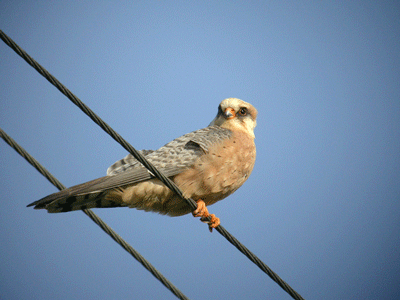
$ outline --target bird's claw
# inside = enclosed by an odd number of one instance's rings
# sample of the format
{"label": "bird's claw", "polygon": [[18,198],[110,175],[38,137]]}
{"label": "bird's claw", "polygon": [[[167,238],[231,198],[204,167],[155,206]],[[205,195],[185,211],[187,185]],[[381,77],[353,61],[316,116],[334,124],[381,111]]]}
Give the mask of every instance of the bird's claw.
{"label": "bird's claw", "polygon": [[193,216],[196,217],[201,217],[201,221],[208,224],[210,232],[212,232],[212,229],[215,228],[220,225],[220,219],[218,218],[213,214],[209,214],[208,210],[203,200],[198,200],[197,203],[197,209],[192,212]]}
{"label": "bird's claw", "polygon": [[[208,224],[210,232],[212,232],[213,228],[215,228],[219,226],[220,224],[220,220],[219,218],[214,215],[216,214],[211,214],[207,217],[202,217],[200,220],[203,222]],[[212,218],[210,219],[212,220],[208,220],[208,217]]]}
{"label": "bird's claw", "polygon": [[197,203],[197,209],[192,212],[193,216],[196,217],[208,217],[209,215],[208,209],[207,208],[204,202],[205,201],[199,200],[195,202]]}

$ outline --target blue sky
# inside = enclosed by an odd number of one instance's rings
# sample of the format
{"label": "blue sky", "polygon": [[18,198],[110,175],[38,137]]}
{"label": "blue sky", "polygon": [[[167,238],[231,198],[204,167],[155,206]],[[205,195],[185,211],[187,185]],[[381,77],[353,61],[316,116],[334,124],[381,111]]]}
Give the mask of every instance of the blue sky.
{"label": "blue sky", "polygon": [[[243,187],[228,198],[210,207],[210,211],[220,217],[223,226],[257,255],[306,299],[396,299],[400,291],[400,203],[400,9],[397,1],[292,1],[228,1],[206,2],[168,1],[69,1],[1,1],[0,6],[0,28],[90,107],[137,149],[155,149],[183,134],[207,126],[216,114],[219,102],[228,97],[237,97],[253,104],[260,111],[256,130],[257,160],[253,173]],[[0,238],[2,242],[0,264],[0,299],[176,299],[171,293],[82,213],[50,214],[24,206],[57,190],[7,145],[0,141]],[[103,176],[110,165],[126,155],[125,151],[7,46],[0,41],[0,126],[58,178],[67,187]],[[284,291],[216,232],[210,234],[206,226],[190,215],[172,218],[125,208],[94,211],[102,218],[191,299],[291,299]]]}

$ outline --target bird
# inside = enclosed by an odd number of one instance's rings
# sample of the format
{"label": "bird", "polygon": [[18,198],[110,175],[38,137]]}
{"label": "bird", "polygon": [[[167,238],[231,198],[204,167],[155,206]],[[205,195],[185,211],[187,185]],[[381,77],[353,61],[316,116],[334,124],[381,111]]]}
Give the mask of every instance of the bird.
{"label": "bird", "polygon": [[192,198],[197,204],[197,208],[193,211],[186,201],[175,194],[168,188],[130,154],[116,162],[107,169],[107,175],[94,180],[71,187],[49,195],[28,205],[28,207],[34,206],[34,209],[45,209],[50,213],[58,213],[93,208],[127,207],[171,216],[181,216],[192,212],[194,217],[200,217],[201,221],[208,223],[210,231],[220,225],[220,219],[213,214],[209,214],[207,207],[230,195],[243,185],[250,175],[254,167],[256,156],[255,137],[254,132],[258,112],[253,105],[237,98],[226,98],[219,104],[217,115],[207,127],[189,133],[175,139],[156,150],[141,150],[140,153],[161,172],[175,183],[182,192],[185,198]]}

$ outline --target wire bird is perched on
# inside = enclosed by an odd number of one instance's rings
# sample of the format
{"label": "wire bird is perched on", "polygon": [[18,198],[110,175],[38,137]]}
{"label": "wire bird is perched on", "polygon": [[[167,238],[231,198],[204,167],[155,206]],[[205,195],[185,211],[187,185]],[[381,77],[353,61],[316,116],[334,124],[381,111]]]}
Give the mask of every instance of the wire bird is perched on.
{"label": "wire bird is perched on", "polygon": [[[254,129],[256,125],[257,110],[250,104],[239,99],[229,98],[222,101],[218,108],[218,114],[208,127],[181,136],[155,151],[142,149],[141,153],[160,171],[174,182],[187,198],[191,198],[197,202],[198,208],[192,213],[196,217],[204,219],[211,215],[210,230],[220,224],[219,218],[209,214],[206,205],[210,205],[228,196],[238,189],[247,179],[251,173],[255,162],[256,152],[254,141]],[[107,176],[68,188],[43,198],[28,205],[38,209],[46,209],[50,213],[66,212],[75,210],[100,207],[129,207],[147,211],[151,211],[172,216],[180,216],[191,212],[190,206],[165,186],[160,180],[156,178],[130,154],[123,159],[113,164],[107,171]]]}

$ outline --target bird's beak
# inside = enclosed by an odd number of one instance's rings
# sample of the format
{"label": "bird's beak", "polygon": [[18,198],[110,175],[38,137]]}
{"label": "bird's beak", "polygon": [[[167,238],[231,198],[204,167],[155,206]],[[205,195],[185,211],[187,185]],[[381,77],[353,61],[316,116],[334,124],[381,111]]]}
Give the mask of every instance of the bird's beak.
{"label": "bird's beak", "polygon": [[228,109],[227,107],[223,113],[224,118],[229,120],[230,119],[234,118],[236,115],[236,114],[233,108],[228,107]]}

